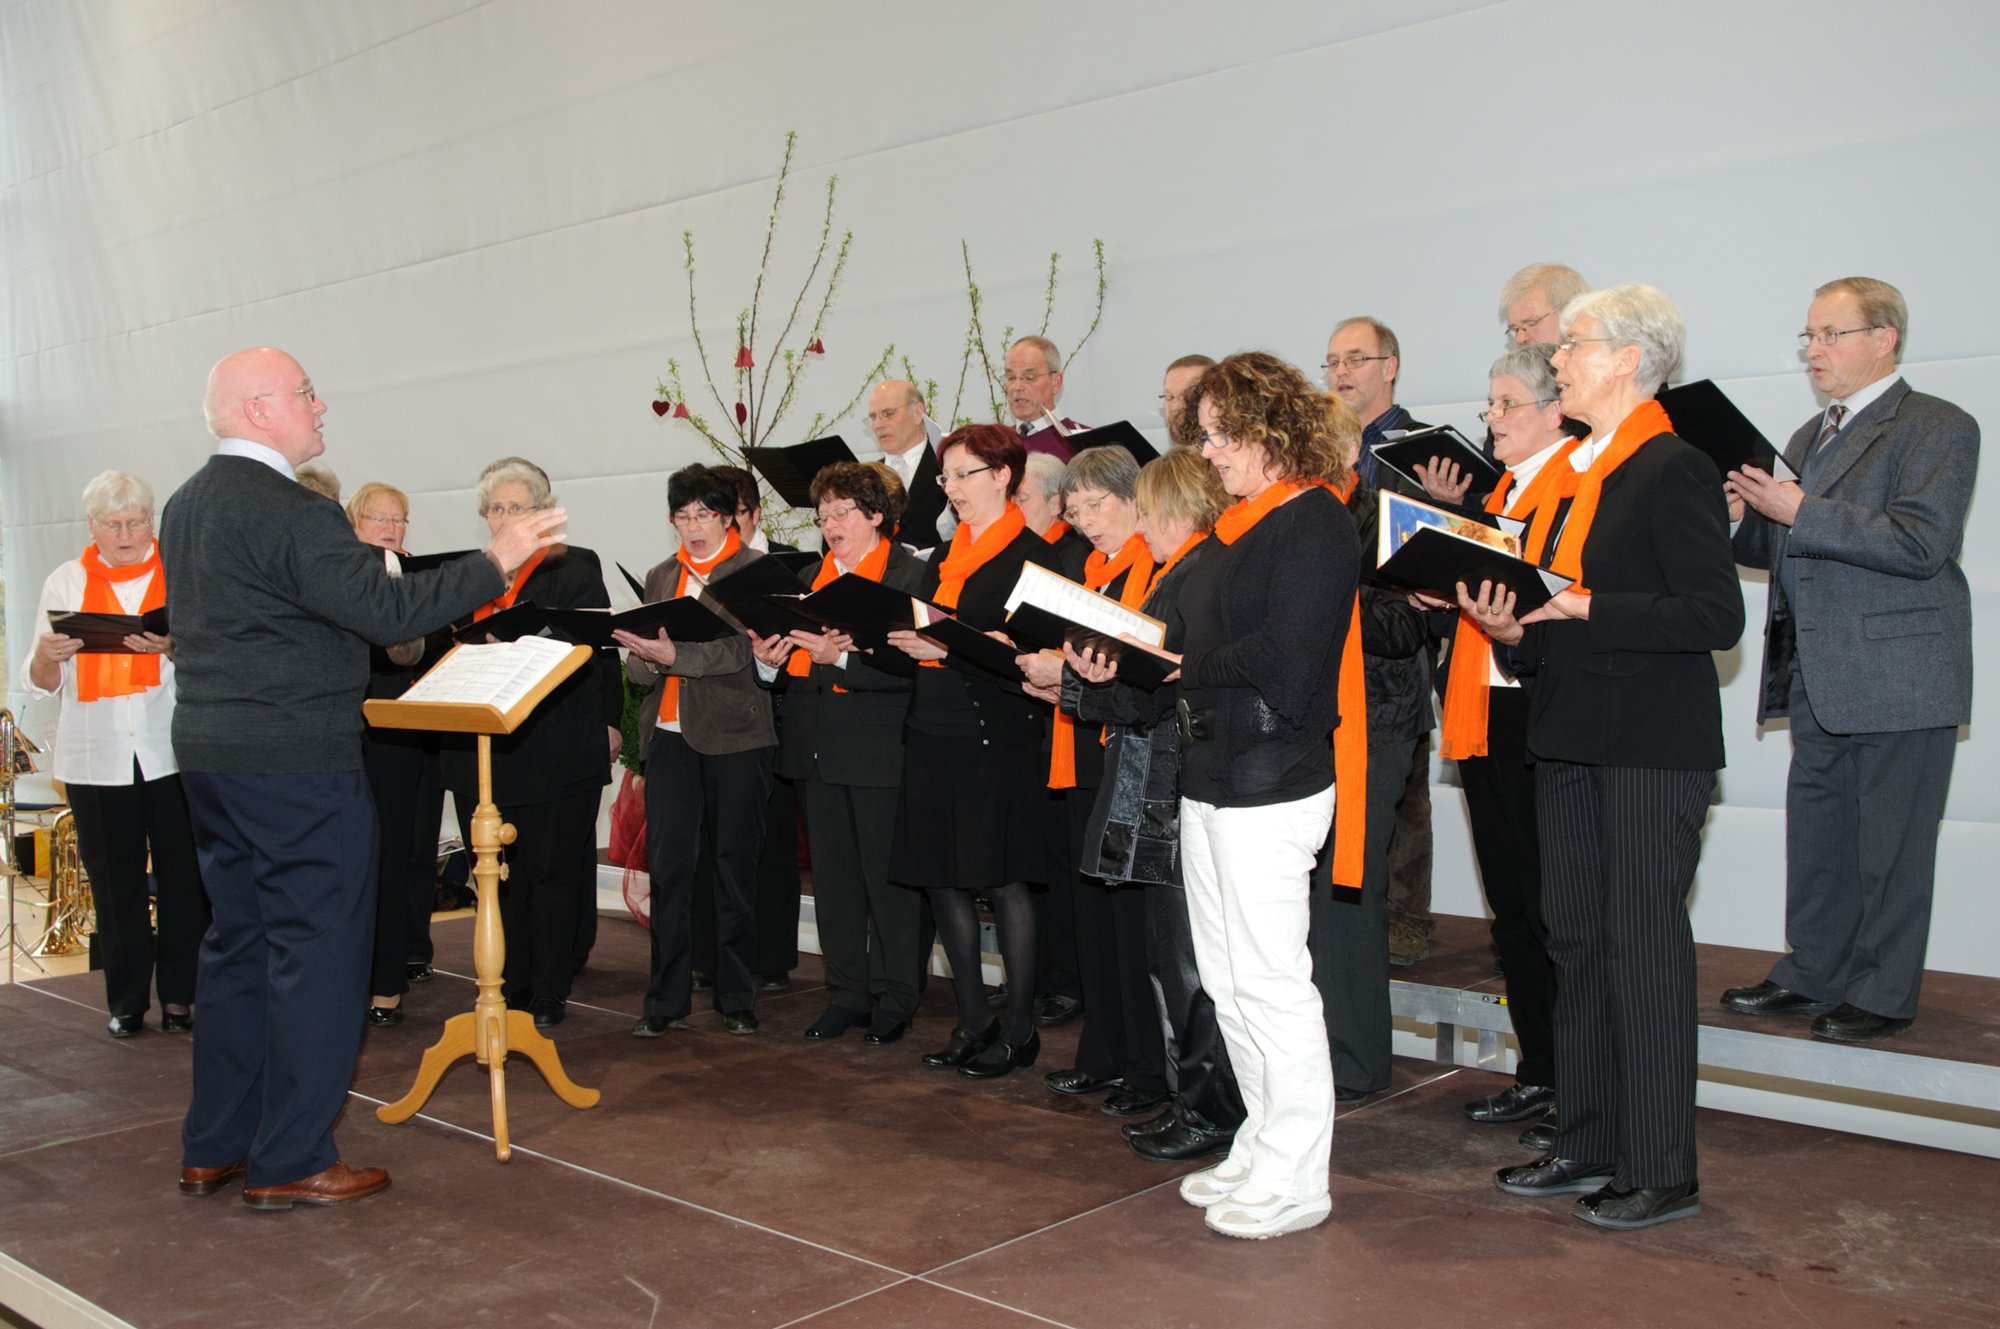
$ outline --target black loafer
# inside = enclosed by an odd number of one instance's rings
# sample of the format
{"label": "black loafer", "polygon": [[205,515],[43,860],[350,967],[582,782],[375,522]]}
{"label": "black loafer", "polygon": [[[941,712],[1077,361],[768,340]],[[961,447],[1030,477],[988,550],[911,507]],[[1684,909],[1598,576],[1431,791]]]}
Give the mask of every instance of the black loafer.
{"label": "black loafer", "polygon": [[1614,1169],[1611,1164],[1591,1163],[1548,1156],[1530,1164],[1499,1169],[1495,1175],[1496,1187],[1506,1193],[1530,1197],[1571,1194],[1591,1194],[1609,1187],[1613,1179]]}
{"label": "black loafer", "polygon": [[1832,1011],[1815,1018],[1810,1030],[1814,1037],[1826,1040],[1853,1043],[1866,1042],[1901,1034],[1913,1026],[1913,1018],[1898,1019],[1874,1014],[1844,1002]]}
{"label": "black loafer", "polygon": [[111,1017],[107,1025],[107,1031],[112,1038],[123,1039],[134,1037],[143,1030],[143,1015],[123,1015]]}
{"label": "black loafer", "polygon": [[1076,1097],[1123,1087],[1123,1077],[1098,1078],[1080,1068],[1073,1067],[1051,1072],[1044,1077],[1045,1086],[1051,1091],[1068,1096]]}
{"label": "black loafer", "polygon": [[1154,1135],[1171,1129],[1181,1122],[1179,1105],[1170,1101],[1165,1111],[1140,1121],[1128,1122],[1120,1127],[1121,1135],[1128,1141],[1147,1135]]}
{"label": "black loafer", "polygon": [[1016,1045],[997,1038],[958,1070],[966,1078],[995,1078],[1005,1075],[1018,1068],[1025,1069],[1031,1067],[1038,1056],[1040,1045],[1038,1032],[1031,1032],[1025,1042]]}
{"label": "black loafer", "polygon": [[160,1021],[161,1031],[167,1033],[190,1033],[194,1027],[192,1012],[177,1013],[163,1010]]}
{"label": "black loafer", "polygon": [[538,1028],[554,1027],[563,1023],[566,1018],[566,1001],[559,999],[544,999],[535,1001],[531,1005],[534,1025]]}
{"label": "black loafer", "polygon": [[725,1031],[733,1035],[747,1035],[756,1033],[760,1026],[754,1012],[747,1010],[724,1012]]}
{"label": "black loafer", "polygon": [[1038,1003],[1035,1022],[1038,1027],[1047,1028],[1060,1027],[1078,1018],[1083,1012],[1083,1004],[1080,999],[1064,996],[1049,996]]}
{"label": "black loafer", "polygon": [[1555,1106],[1555,1090],[1551,1086],[1523,1084],[1518,1082],[1496,1094],[1465,1104],[1462,1110],[1470,1120],[1483,1124],[1498,1124],[1511,1123],[1548,1115]]}
{"label": "black loafer", "polygon": [[837,1007],[829,1007],[822,1015],[803,1031],[803,1037],[809,1040],[828,1040],[841,1037],[850,1029],[868,1024],[871,1018],[867,1012],[845,1010]]}
{"label": "black loafer", "polygon": [[938,1051],[924,1054],[921,1059],[924,1065],[937,1069],[961,1068],[999,1037],[1001,1026],[996,1018],[981,1032],[976,1034],[960,1026],[955,1026],[946,1047]]}
{"label": "black loafer", "polygon": [[1137,1116],[1151,1111],[1167,1101],[1167,1095],[1160,1091],[1149,1091],[1128,1086],[1124,1086],[1112,1091],[1100,1106],[1100,1111],[1108,1115],[1123,1117]]}
{"label": "black loafer", "polygon": [[1834,1010],[1833,1004],[1817,1001],[1803,994],[1795,992],[1767,979],[1759,984],[1730,988],[1722,994],[1721,1003],[1725,1008],[1741,1014],[1764,1015],[1816,1014]]}
{"label": "black loafer", "polygon": [[1173,1128],[1154,1134],[1141,1136],[1128,1141],[1131,1148],[1141,1157],[1158,1162],[1178,1162],[1228,1151],[1233,1144],[1235,1132],[1197,1127],[1185,1122],[1177,1122]]}
{"label": "black loafer", "polygon": [[370,1006],[367,1013],[367,1024],[374,1028],[385,1028],[400,1025],[406,1019],[400,1006],[388,1008]]}
{"label": "black loafer", "polygon": [[420,983],[430,981],[433,976],[432,967],[427,963],[408,963],[406,967],[406,980],[411,983]]}
{"label": "black loafer", "polygon": [[672,1018],[649,1015],[642,1015],[634,1024],[630,1032],[634,1037],[645,1038],[657,1038],[662,1036],[670,1029],[679,1029],[687,1027],[686,1017]]}
{"label": "black loafer", "polygon": [[863,1037],[864,1044],[871,1046],[885,1046],[897,1042],[906,1034],[910,1027],[910,1021],[883,1017],[878,1015]]}
{"label": "black loafer", "polygon": [[1608,1188],[1577,1201],[1572,1210],[1573,1216],[1590,1225],[1617,1230],[1637,1230],[1696,1215],[1700,1212],[1698,1182],[1691,1180],[1675,1187],[1620,1190]]}
{"label": "black loafer", "polygon": [[1518,1139],[1520,1146],[1534,1153],[1545,1154],[1552,1149],[1557,1129],[1556,1122],[1551,1118],[1534,1123],[1522,1131]]}

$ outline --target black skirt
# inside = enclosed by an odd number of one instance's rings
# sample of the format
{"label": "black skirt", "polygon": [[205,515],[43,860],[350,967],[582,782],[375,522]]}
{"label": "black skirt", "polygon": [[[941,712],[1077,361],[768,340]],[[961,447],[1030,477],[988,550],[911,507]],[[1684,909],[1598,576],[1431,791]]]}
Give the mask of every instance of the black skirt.
{"label": "black skirt", "polygon": [[983,742],[977,737],[942,736],[912,729],[906,733],[904,772],[895,842],[890,863],[890,880],[915,888],[947,887],[978,891],[1045,876],[1043,810],[1046,757],[1025,744]]}

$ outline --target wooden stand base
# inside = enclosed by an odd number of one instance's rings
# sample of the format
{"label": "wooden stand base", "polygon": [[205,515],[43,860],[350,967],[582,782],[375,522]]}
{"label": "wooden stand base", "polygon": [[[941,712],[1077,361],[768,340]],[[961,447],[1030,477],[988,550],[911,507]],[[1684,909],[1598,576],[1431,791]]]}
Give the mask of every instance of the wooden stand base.
{"label": "wooden stand base", "polygon": [[505,1067],[509,1052],[521,1053],[540,1071],[561,1102],[585,1110],[600,1102],[600,1091],[578,1086],[564,1072],[555,1044],[536,1030],[529,1012],[507,1010],[501,993],[505,948],[496,893],[506,871],[499,861],[499,847],[514,842],[515,828],[502,822],[497,808],[491,801],[490,738],[483,733],[477,738],[481,801],[471,821],[476,901],[474,956],[478,994],[473,1011],[450,1018],[439,1041],[425,1051],[414,1085],[403,1098],[377,1109],[378,1120],[392,1124],[403,1122],[420,1110],[449,1069],[462,1057],[474,1056],[489,1074],[496,1159],[504,1164],[511,1156],[506,1114]]}

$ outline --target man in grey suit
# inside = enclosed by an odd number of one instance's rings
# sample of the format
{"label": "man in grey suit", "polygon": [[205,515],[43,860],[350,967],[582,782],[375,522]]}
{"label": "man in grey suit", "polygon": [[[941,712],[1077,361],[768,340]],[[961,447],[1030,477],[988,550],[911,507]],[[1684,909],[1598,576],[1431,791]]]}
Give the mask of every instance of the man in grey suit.
{"label": "man in grey suit", "polygon": [[1907,332],[1907,307],[1896,287],[1856,276],[1818,287],[1801,340],[1814,386],[1831,404],[1794,433],[1784,455],[1801,480],[1780,483],[1759,469],[1739,469],[1727,478],[1737,560],[1772,572],[1759,719],[1787,714],[1794,745],[1787,790],[1787,954],[1762,984],[1725,991],[1724,1005],[1750,1014],[1814,1014],[1813,1035],[1849,1043],[1904,1032],[1916,1014],[1930,919],[1938,829],[1946,800],[1958,726],[1970,720],[1972,667],[1969,591],[1958,561],[1980,443],[1977,422],[1949,402],[1911,390],[1897,369]]}

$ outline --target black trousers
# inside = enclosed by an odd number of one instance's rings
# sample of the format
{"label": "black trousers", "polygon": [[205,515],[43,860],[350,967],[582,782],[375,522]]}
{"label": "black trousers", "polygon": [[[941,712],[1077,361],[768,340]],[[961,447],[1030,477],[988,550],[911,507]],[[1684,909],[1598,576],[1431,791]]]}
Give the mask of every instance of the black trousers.
{"label": "black trousers", "polygon": [[1147,961],[1146,887],[1131,883],[1109,883],[1074,872],[1083,858],[1085,833],[1095,804],[1096,789],[1076,789],[1065,800],[1067,810],[1077,971],[1084,1003],[1084,1022],[1078,1043],[1077,1066],[1098,1079],[1123,1078],[1128,1087],[1153,1092],[1166,1092],[1165,1045],[1156,1011]]}
{"label": "black trousers", "polygon": [[576,951],[580,914],[595,911],[596,867],[596,821],[603,788],[594,785],[568,791],[550,800],[499,807],[504,820],[515,827],[516,839],[504,852],[508,875],[500,886],[500,906],[506,949],[502,992],[511,1007],[525,1008],[535,1002],[567,1000],[576,969]]}
{"label": "black trousers", "polygon": [[1559,1127],[1552,1151],[1559,1157],[1615,1165],[1614,1185],[1620,1189],[1674,1187],[1696,1178],[1694,1123],[1698,1036],[1694,948],[1685,902],[1699,858],[1701,836],[1715,772],[1590,766],[1543,760],[1536,767],[1539,828],[1551,959],[1557,971],[1555,1030]]}
{"label": "black trousers", "polygon": [[429,923],[436,907],[439,876],[438,851],[445,793],[440,759],[434,737],[425,759],[415,795],[410,851],[405,872],[406,941],[405,964],[428,964],[435,958]]}
{"label": "black trousers", "polygon": [[[148,1012],[156,974],[161,1003],[189,1007],[196,999],[199,948],[210,923],[210,910],[199,870],[185,793],[178,775],[142,780],[135,761],[131,785],[67,785],[82,866],[91,883],[109,1014],[132,1017]],[[158,943],[149,914],[148,849],[157,890]]]}
{"label": "black trousers", "polygon": [[1062,996],[1080,1000],[1083,996],[1076,932],[1076,868],[1081,856],[1072,850],[1069,805],[1073,800],[1069,793],[1050,790],[1044,792],[1045,880],[1034,884],[1039,887],[1036,900],[1037,950],[1036,996]]}
{"label": "black trousers", "polygon": [[1195,957],[1185,889],[1156,883],[1144,888],[1148,972],[1165,1043],[1165,1083],[1191,1125],[1232,1132],[1242,1124],[1246,1114],[1216,1016],[1214,1004],[1202,987]]}
{"label": "black trousers", "polygon": [[[435,736],[421,732],[370,728],[364,732],[363,762],[379,825],[378,884],[370,988],[371,996],[399,996],[408,990],[406,971],[417,936],[422,936],[425,961],[429,958],[428,925],[435,873],[435,841],[442,796]],[[413,856],[421,847],[430,866],[430,881],[425,884],[421,931],[415,930],[416,910]],[[427,844],[419,844],[426,770],[437,794]]]}
{"label": "black trousers", "polygon": [[[715,1007],[726,1012],[752,1010],[756,996],[755,883],[775,757],[774,746],[714,756],[697,753],[679,732],[656,728],[649,743],[645,793],[650,890],[651,969],[644,1011],[654,1018],[677,1019],[691,1010],[693,905],[697,890],[712,890],[717,927]],[[703,833],[713,827],[715,868],[708,883],[698,873]]]}
{"label": "black trousers", "polygon": [[1389,878],[1387,906],[1391,921],[1413,929],[1428,939],[1435,923],[1431,912],[1433,844],[1429,779],[1431,735],[1427,732],[1418,740],[1396,809],[1395,824],[1386,849]]}
{"label": "black trousers", "polygon": [[900,789],[829,784],[814,773],[797,787],[812,845],[815,911],[830,1005],[851,1012],[876,1014],[907,1022],[914,1014],[918,997],[918,965],[924,894],[889,882],[888,865],[897,820]]}
{"label": "black trousers", "polygon": [[[782,979],[798,966],[797,935],[803,884],[798,866],[799,792],[796,782],[774,776],[767,806],[762,846],[759,853],[755,893],[756,974],[761,979]],[[693,918],[693,969],[712,975],[716,972],[716,916],[712,889],[696,891]],[[696,880],[710,883],[714,876],[713,827],[705,830]]]}
{"label": "black trousers", "polygon": [[[1362,886],[1359,893],[1332,887],[1332,831],[1315,864],[1309,895],[1308,951],[1311,957],[1313,983],[1320,993],[1336,1085],[1343,1089],[1372,1092],[1388,1087],[1392,1060],[1388,944],[1390,882],[1389,845],[1407,795],[1411,746],[1398,743],[1369,749]],[[1420,761],[1427,747],[1420,742],[1414,746]]]}
{"label": "black trousers", "polygon": [[1458,764],[1483,891],[1493,917],[1491,935],[1503,966],[1509,1013],[1519,1051],[1516,1078],[1521,1085],[1555,1086],[1553,1018],[1556,974],[1549,958],[1542,898],[1542,866],[1536,824],[1535,774],[1526,747],[1528,696],[1524,688],[1490,688],[1487,756],[1462,759]]}

